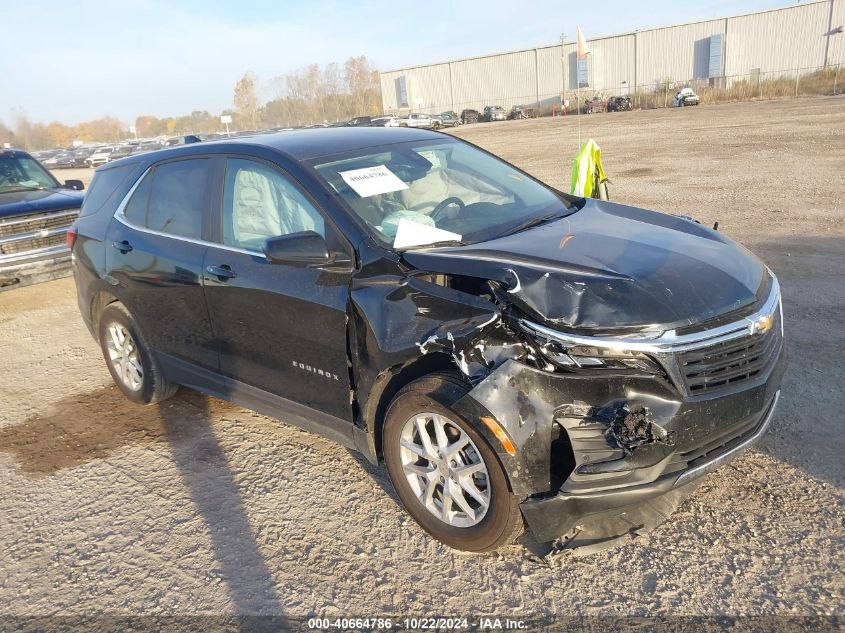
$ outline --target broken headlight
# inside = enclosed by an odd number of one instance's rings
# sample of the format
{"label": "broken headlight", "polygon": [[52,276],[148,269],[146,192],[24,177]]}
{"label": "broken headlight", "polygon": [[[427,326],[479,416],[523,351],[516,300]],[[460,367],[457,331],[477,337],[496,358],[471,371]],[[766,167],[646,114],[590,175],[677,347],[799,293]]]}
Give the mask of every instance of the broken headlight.
{"label": "broken headlight", "polygon": [[537,350],[544,360],[555,367],[546,367],[550,370],[556,367],[570,370],[585,369],[603,369],[632,370],[654,374],[663,374],[662,367],[651,357],[645,353],[625,349],[624,344],[625,338],[619,337],[613,346],[590,345],[582,341],[587,337],[579,337],[579,342],[569,342],[545,335],[541,329],[526,321],[520,321],[523,330],[535,344]]}
{"label": "broken headlight", "polygon": [[556,366],[567,369],[630,369],[652,373],[661,372],[660,367],[647,355],[637,352],[619,352],[598,347],[580,346],[565,347],[556,341],[537,341],[540,353],[549,361]]}

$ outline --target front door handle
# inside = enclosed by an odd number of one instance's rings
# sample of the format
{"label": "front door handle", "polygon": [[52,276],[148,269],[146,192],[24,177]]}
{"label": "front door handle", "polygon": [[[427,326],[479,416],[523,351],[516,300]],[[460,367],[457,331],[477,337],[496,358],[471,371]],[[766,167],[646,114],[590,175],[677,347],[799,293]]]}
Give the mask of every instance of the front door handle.
{"label": "front door handle", "polygon": [[114,248],[123,254],[125,254],[133,250],[132,245],[126,240],[121,241],[115,241],[111,244]]}
{"label": "front door handle", "polygon": [[237,277],[237,274],[232,270],[230,266],[226,264],[223,264],[219,266],[210,265],[205,269],[209,274],[217,277],[221,281],[225,281],[229,279]]}

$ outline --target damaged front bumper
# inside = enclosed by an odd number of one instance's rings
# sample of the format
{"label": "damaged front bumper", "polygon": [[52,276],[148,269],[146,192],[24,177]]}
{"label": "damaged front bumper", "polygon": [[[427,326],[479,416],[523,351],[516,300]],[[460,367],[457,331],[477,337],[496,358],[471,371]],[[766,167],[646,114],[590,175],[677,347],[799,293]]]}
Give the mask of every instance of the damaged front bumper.
{"label": "damaged front bumper", "polygon": [[547,542],[563,537],[573,547],[611,542],[627,534],[646,532],[661,522],[694,490],[701,476],[712,471],[758,440],[769,426],[778,398],[786,360],[781,348],[767,369],[755,378],[706,396],[685,396],[673,385],[658,376],[604,373],[589,375],[545,372],[513,360],[506,361],[455,405],[466,416],[492,416],[507,432],[517,449],[513,455],[500,451],[499,456],[509,475],[513,492],[527,496],[520,509],[536,541]]}

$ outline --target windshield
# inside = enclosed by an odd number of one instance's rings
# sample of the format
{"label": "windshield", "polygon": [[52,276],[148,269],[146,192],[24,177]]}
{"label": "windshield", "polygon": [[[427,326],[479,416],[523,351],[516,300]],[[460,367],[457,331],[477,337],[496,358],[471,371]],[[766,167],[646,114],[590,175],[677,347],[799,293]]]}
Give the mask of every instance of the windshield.
{"label": "windshield", "polygon": [[398,143],[374,150],[370,148],[326,162],[315,161],[314,168],[320,177],[369,228],[380,241],[397,249],[451,242],[467,244],[487,240],[526,225],[534,218],[550,219],[563,216],[575,210],[572,202],[506,163],[466,143],[449,140]]}
{"label": "windshield", "polygon": [[32,189],[53,188],[58,187],[57,181],[35,160],[27,156],[11,154],[0,154],[0,193]]}

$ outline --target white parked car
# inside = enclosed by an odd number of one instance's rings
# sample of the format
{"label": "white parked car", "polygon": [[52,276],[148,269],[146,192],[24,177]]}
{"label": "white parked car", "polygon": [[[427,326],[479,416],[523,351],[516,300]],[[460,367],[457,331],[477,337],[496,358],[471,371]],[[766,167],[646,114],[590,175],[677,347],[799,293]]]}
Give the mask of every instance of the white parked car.
{"label": "white parked car", "polygon": [[97,167],[107,163],[111,159],[111,154],[115,151],[116,147],[112,146],[106,146],[98,149],[86,159],[86,163],[91,167]]}
{"label": "white parked car", "polygon": [[697,105],[699,104],[699,97],[690,87],[685,87],[675,94],[673,101],[673,107],[679,107]]}
{"label": "white parked car", "polygon": [[402,118],[399,123],[400,127],[406,127],[430,129],[435,125],[432,119],[428,114],[414,113],[410,113],[407,118]]}

